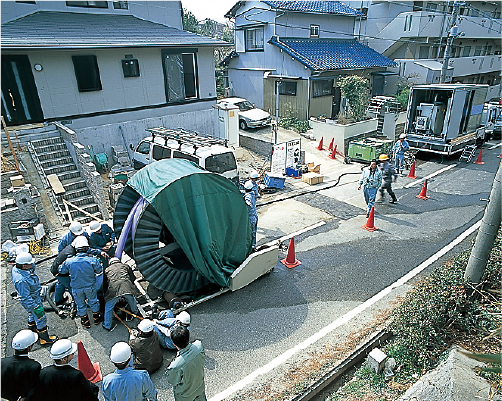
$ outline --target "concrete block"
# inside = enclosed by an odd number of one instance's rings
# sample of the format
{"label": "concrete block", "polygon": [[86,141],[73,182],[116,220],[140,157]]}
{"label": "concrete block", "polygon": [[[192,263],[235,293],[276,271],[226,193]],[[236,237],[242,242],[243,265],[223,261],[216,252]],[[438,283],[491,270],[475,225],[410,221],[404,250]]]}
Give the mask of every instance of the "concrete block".
{"label": "concrete block", "polygon": [[25,181],[23,176],[21,175],[18,175],[10,177],[10,180],[12,187],[21,187],[25,185]]}
{"label": "concrete block", "polygon": [[386,358],[387,360],[387,355],[384,353],[378,348],[374,348],[369,354],[367,360],[368,366],[372,369],[377,373],[380,373],[384,368]]}

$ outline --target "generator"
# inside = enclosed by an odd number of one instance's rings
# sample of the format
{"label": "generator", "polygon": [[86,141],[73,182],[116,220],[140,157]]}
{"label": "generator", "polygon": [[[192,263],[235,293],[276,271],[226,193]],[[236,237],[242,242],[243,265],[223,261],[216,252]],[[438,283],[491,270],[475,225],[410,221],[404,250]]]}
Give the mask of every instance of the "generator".
{"label": "generator", "polygon": [[351,142],[350,141],[347,154],[345,161],[348,163],[355,161],[367,163],[371,162],[371,160],[376,159],[382,154],[387,154],[391,159],[392,153],[393,141],[387,139],[367,138],[362,140]]}

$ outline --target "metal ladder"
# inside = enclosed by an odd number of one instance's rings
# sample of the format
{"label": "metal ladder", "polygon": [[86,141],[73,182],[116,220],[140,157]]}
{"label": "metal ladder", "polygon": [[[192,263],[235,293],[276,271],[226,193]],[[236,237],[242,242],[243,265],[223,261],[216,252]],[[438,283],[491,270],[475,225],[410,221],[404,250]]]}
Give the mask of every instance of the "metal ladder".
{"label": "metal ladder", "polygon": [[459,159],[460,162],[464,160],[468,163],[469,162],[470,162],[475,153],[477,148],[476,145],[467,145],[463,150],[463,151]]}

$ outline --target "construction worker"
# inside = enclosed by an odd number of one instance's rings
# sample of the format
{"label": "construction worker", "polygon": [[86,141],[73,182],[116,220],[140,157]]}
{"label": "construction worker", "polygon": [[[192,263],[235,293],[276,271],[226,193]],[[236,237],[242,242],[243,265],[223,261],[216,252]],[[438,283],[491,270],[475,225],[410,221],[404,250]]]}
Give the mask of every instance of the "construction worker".
{"label": "construction worker", "polygon": [[385,154],[381,154],[379,157],[380,164],[379,167],[382,173],[382,184],[379,190],[380,194],[380,198],[376,202],[383,202],[385,198],[384,190],[386,190],[391,197],[390,203],[393,204],[397,202],[396,196],[391,187],[392,181],[396,182],[397,178],[397,174],[395,168],[389,161],[389,156]]}
{"label": "construction worker", "polygon": [[104,297],[105,301],[105,306],[103,328],[111,332],[115,328],[116,324],[112,326],[113,320],[113,314],[114,308],[117,303],[123,297],[128,303],[132,313],[137,314],[139,313],[135,296],[135,287],[133,283],[135,279],[134,274],[129,266],[120,262],[119,258],[113,257],[109,259],[109,265],[105,268],[104,281],[104,287],[105,293]]}
{"label": "construction worker", "polygon": [[47,319],[40,295],[41,287],[38,277],[35,272],[35,265],[33,257],[30,253],[20,253],[16,258],[16,265],[12,270],[12,280],[17,292],[21,304],[28,313],[28,327],[32,332],[37,332],[41,345],[52,344],[58,339],[56,336],[49,336],[47,329]]}
{"label": "construction worker", "polygon": [[1,359],[1,398],[10,401],[16,401],[19,399],[23,400],[33,393],[39,382],[39,376],[41,368],[40,363],[28,357],[28,353],[32,350],[33,346],[38,340],[38,335],[30,330],[25,329],[18,332],[14,337],[12,341],[12,347],[16,355]]}
{"label": "construction worker", "polygon": [[259,173],[255,170],[252,170],[250,174],[250,180],[252,181],[253,185],[253,192],[254,190],[255,197],[257,200],[260,196],[259,189],[258,180],[260,177]]}
{"label": "construction worker", "polygon": [[[63,236],[61,238],[58,245],[58,253],[60,253],[65,247],[69,245],[75,240],[77,236],[85,236],[89,241],[89,235],[83,228],[82,224],[74,220],[69,227],[69,232]],[[88,253],[93,255],[100,256],[104,258],[108,258],[108,254],[100,249],[95,249],[97,248],[89,247]]]}
{"label": "construction worker", "polygon": [[54,343],[50,351],[50,356],[54,360],[54,364],[43,368],[40,373],[40,383],[36,391],[35,401],[40,400],[63,401],[97,401],[98,397],[99,387],[87,380],[82,372],[69,365],[70,361],[72,361],[77,350],[77,345],[73,343],[68,339],[61,339]]}
{"label": "construction worker", "polygon": [[253,181],[249,180],[245,182],[244,187],[245,192],[244,195],[244,199],[247,206],[248,210],[249,219],[252,230],[252,248],[255,249],[256,247],[256,237],[258,217],[256,207],[256,197],[253,188]]}
{"label": "construction worker", "polygon": [[404,169],[404,153],[410,149],[408,142],[406,140],[406,134],[402,133],[404,134],[400,134],[399,139],[394,145],[393,149],[395,161],[395,166],[398,174],[402,174]]}
{"label": "construction worker", "polygon": [[71,293],[71,289],[70,280],[69,274],[64,274],[59,273],[59,267],[67,258],[75,255],[75,250],[71,243],[61,251],[57,255],[52,264],[50,269],[52,274],[56,277],[57,281],[55,288],[54,295],[54,301],[56,305],[61,305],[65,303],[66,299],[64,296],[65,289],[66,290]]}
{"label": "construction worker", "polygon": [[176,348],[171,339],[170,335],[170,331],[174,326],[178,325],[186,327],[189,331],[190,327],[190,316],[188,312],[184,311],[180,312],[175,318],[171,309],[160,312],[159,319],[154,320],[154,329],[158,336],[161,347],[168,349],[174,350]]}
{"label": "construction worker", "polygon": [[154,330],[154,325],[152,321],[148,319],[143,319],[138,325],[136,330],[131,330],[129,342],[133,355],[134,369],[141,370],[147,370],[149,375],[159,369],[163,362],[163,358],[160,347],[158,335]]}
{"label": "construction worker", "polygon": [[368,218],[372,208],[373,208],[377,192],[382,183],[382,175],[381,171],[377,168],[377,164],[376,160],[372,160],[369,167],[364,168],[359,180],[358,191],[363,186],[364,199],[367,205],[367,210],[366,217]]}
{"label": "construction worker", "polygon": [[180,326],[175,326],[171,332],[171,338],[178,351],[176,357],[169,366],[166,372],[167,376],[167,380],[173,387],[175,401],[182,401],[191,400],[206,401],[204,378],[204,366],[205,354],[201,342],[198,340],[191,344],[189,342],[189,331],[186,327]]}
{"label": "construction worker", "polygon": [[87,313],[87,304],[91,308],[95,325],[99,324],[102,320],[102,316],[100,312],[100,304],[97,297],[97,280],[96,275],[102,273],[102,267],[99,261],[93,257],[86,254],[89,248],[88,240],[83,236],[78,236],[73,243],[76,253],[76,255],[65,260],[59,268],[60,274],[65,274],[69,273],[73,297],[77,307],[77,314],[81,319],[81,323],[84,328],[90,328],[90,322]]}
{"label": "construction worker", "polygon": [[150,401],[157,400],[157,392],[147,371],[143,370],[134,370],[129,364],[131,357],[131,348],[126,342],[117,342],[112,348],[110,354],[110,359],[117,369],[112,373],[104,377],[102,387],[103,396],[105,401],[139,401],[148,400]]}
{"label": "construction worker", "polygon": [[116,246],[114,245],[116,241],[116,237],[114,232],[107,224],[103,223],[102,224],[97,221],[92,221],[89,226],[91,233],[89,237],[89,246],[92,248],[102,250],[100,251],[106,252],[108,256],[112,257],[115,253]]}

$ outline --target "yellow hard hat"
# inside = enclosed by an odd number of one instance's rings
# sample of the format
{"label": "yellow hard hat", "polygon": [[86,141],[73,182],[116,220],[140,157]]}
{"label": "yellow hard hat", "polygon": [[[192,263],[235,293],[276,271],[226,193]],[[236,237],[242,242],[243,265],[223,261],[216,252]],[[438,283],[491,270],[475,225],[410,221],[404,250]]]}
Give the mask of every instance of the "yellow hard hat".
{"label": "yellow hard hat", "polygon": [[385,154],[382,154],[379,156],[379,160],[389,160],[389,156]]}

